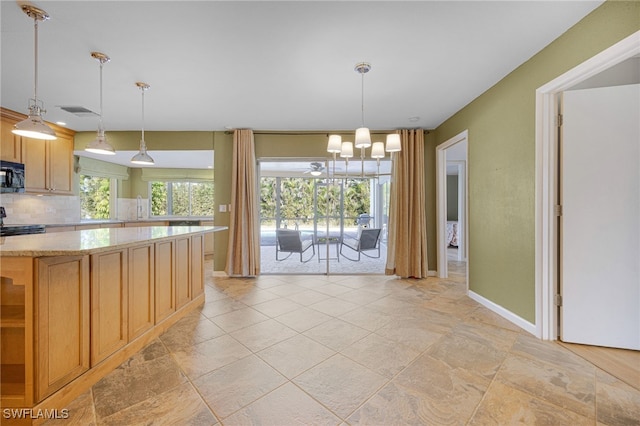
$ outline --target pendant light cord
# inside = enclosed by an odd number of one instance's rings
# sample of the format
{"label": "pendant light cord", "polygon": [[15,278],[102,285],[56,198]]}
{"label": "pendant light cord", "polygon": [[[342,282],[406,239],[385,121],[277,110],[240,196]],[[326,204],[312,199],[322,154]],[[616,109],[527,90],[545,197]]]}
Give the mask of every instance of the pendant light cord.
{"label": "pendant light cord", "polygon": [[364,72],[361,71],[361,114],[362,126],[360,127],[365,127],[365,122],[364,103]]}
{"label": "pendant light cord", "polygon": [[141,87],[142,95],[142,131],[141,148],[144,147],[146,151],[146,143],[144,137],[144,125],[145,121],[144,104],[144,97],[145,87]]}
{"label": "pendant light cord", "polygon": [[100,60],[100,106],[99,127],[99,131],[104,131],[103,120],[103,82],[102,84],[103,78],[102,79],[103,69],[103,62],[104,61]]}
{"label": "pendant light cord", "polygon": [[35,66],[34,77],[34,102],[37,108],[37,99],[38,77],[38,21],[37,16],[34,20],[34,33],[35,37],[34,44],[34,62]]}

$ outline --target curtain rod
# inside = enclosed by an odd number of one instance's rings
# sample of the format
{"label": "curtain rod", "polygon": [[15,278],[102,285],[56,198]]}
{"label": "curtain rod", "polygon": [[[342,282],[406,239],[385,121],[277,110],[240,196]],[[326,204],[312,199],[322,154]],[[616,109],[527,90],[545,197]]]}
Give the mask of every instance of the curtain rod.
{"label": "curtain rod", "polygon": [[[340,134],[351,133],[354,131],[347,130],[345,131],[290,131],[254,131],[253,134],[256,135],[324,135],[328,137],[331,134]],[[395,129],[393,130],[389,130],[371,131],[371,134],[388,134],[396,131],[397,130],[414,130],[412,129]],[[223,134],[233,134],[233,130],[226,130]],[[429,134],[431,132],[426,129],[422,129],[425,134]]]}

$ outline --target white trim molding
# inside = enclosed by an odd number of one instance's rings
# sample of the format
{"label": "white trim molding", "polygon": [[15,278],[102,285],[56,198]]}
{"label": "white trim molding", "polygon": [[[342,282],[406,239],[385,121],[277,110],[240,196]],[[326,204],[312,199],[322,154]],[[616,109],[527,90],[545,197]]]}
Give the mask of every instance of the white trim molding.
{"label": "white trim molding", "polygon": [[535,235],[535,293],[536,313],[535,336],[545,340],[556,340],[558,336],[558,316],[554,300],[558,283],[558,230],[555,209],[558,198],[558,175],[557,132],[558,98],[562,92],[591,77],[623,61],[640,54],[640,30],[537,89],[536,94],[535,139],[536,146]]}
{"label": "white trim molding", "polygon": [[[446,245],[445,243],[446,235],[444,234],[446,226],[447,211],[446,174],[447,163],[446,158],[446,149],[451,147],[456,144],[464,141],[468,141],[468,129],[464,131],[444,142],[436,147],[436,216],[437,228],[436,232],[437,244],[437,269],[438,277],[443,278],[448,278]],[[468,285],[468,240],[468,233],[466,224],[468,223],[468,204],[465,199],[464,206],[464,217],[458,219],[466,221],[462,227],[464,234],[463,238],[465,254],[467,254],[467,287]],[[465,170],[468,165],[468,158],[463,164],[465,168],[464,174],[458,178],[465,179],[465,194],[468,194],[468,174]]]}
{"label": "white trim molding", "polygon": [[531,323],[499,305],[470,290],[468,292],[468,296],[472,299],[519,327],[531,334],[536,336],[536,325]]}

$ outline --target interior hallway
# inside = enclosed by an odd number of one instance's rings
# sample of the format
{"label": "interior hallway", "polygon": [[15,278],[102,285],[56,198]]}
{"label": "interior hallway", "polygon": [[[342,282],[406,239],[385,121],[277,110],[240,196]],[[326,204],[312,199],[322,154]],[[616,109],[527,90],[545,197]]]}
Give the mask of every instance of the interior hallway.
{"label": "interior hallway", "polygon": [[382,276],[268,276],[255,279],[237,279],[208,275],[205,306],[182,320],[68,406],[72,420],[59,420],[60,424],[99,425],[177,424],[208,425],[261,424],[265,425],[318,424],[470,424],[637,425],[640,418],[640,392],[554,342],[542,342],[478,304],[464,295],[464,264],[450,264],[450,279],[405,280]]}

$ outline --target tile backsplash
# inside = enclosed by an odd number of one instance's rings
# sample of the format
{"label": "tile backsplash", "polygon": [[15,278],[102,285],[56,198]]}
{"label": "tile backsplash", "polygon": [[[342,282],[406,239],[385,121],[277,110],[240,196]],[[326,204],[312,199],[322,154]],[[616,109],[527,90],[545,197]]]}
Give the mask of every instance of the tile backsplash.
{"label": "tile backsplash", "polygon": [[149,218],[149,199],[141,198],[142,199],[132,198],[117,198],[117,207],[118,211],[117,216],[117,220],[130,220],[145,219]]}
{"label": "tile backsplash", "polygon": [[3,220],[6,225],[21,224],[53,224],[76,223],[80,222],[81,218],[80,209],[80,200],[78,196],[40,196],[21,194],[2,194],[0,197],[0,204],[5,208],[7,217]]}

